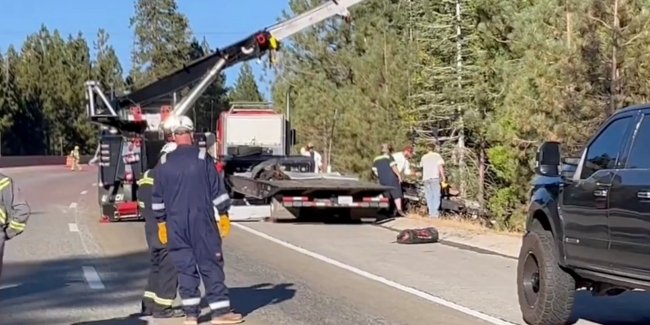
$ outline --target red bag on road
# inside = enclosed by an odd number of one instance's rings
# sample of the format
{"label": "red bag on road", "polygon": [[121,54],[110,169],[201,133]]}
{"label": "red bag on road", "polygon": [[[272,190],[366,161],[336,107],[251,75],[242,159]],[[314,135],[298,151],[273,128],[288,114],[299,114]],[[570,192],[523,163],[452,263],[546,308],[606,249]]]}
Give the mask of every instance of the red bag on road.
{"label": "red bag on road", "polygon": [[404,244],[411,244],[434,243],[439,240],[439,235],[437,230],[431,226],[427,228],[417,229],[407,229],[403,230],[398,234],[397,239],[397,243]]}

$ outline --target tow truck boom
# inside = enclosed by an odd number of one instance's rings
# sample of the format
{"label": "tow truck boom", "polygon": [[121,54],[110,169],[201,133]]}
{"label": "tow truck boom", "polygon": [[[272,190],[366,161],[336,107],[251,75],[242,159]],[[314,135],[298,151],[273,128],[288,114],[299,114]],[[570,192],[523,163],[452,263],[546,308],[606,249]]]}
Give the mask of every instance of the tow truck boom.
{"label": "tow truck boom", "polygon": [[117,117],[121,107],[128,107],[135,104],[142,105],[146,104],[173,93],[195,82],[199,81],[181,101],[174,106],[171,113],[178,116],[186,113],[195,103],[200,96],[217,77],[220,71],[226,68],[251,59],[259,58],[272,51],[278,50],[281,41],[314,25],[334,16],[342,16],[349,22],[349,8],[365,0],[327,0],[327,2],[297,16],[261,30],[238,42],[229,46],[219,49],[215,52],[192,62],[186,66],[140,89],[117,98],[113,103],[109,103],[106,96],[102,93],[97,82],[90,81],[86,83],[88,95],[90,96],[89,115],[96,116],[93,100],[96,94],[106,107],[105,111],[109,116]]}
{"label": "tow truck boom", "polygon": [[[222,70],[233,65],[263,56],[279,49],[281,41],[333,16],[342,16],[349,22],[349,8],[365,0],[328,0],[322,4],[304,13],[257,32],[240,41],[217,50],[146,86],[116,98],[105,95],[98,81],[86,81],[87,113],[91,121],[106,127],[101,136],[97,151],[99,163],[98,180],[98,199],[104,220],[115,221],[141,217],[137,203],[137,182],[146,170],[153,167],[162,146],[166,142],[163,126],[166,118],[172,115],[184,115],[214,81]],[[216,142],[213,134],[197,133],[197,144],[207,151]],[[186,87],[191,87],[189,93],[177,103],[169,98]],[[159,109],[159,113],[151,108]]]}

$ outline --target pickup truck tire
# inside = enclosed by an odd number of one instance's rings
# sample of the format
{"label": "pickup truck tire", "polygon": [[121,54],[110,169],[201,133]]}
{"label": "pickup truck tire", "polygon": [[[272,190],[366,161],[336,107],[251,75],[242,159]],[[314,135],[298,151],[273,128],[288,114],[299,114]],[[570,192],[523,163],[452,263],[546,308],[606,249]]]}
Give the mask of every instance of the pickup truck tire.
{"label": "pickup truck tire", "polygon": [[555,325],[570,324],[576,290],[574,277],[559,266],[559,256],[552,233],[544,230],[530,231],[524,238],[519,256],[517,271],[517,283],[519,304],[525,323],[532,325]]}

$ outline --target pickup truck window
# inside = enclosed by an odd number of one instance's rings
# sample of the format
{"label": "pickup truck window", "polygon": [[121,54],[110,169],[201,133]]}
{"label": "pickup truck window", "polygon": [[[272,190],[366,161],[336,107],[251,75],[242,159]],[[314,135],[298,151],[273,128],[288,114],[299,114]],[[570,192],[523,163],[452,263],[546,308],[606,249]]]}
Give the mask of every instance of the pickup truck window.
{"label": "pickup truck window", "polygon": [[650,142],[650,114],[644,115],[634,140],[627,163],[627,168],[636,169],[650,169],[650,150],[648,150],[648,145]]}
{"label": "pickup truck window", "polygon": [[610,122],[588,147],[581,174],[581,179],[586,179],[598,170],[605,169],[612,169],[616,166],[616,162],[622,143],[623,138],[632,119],[630,116],[618,119]]}

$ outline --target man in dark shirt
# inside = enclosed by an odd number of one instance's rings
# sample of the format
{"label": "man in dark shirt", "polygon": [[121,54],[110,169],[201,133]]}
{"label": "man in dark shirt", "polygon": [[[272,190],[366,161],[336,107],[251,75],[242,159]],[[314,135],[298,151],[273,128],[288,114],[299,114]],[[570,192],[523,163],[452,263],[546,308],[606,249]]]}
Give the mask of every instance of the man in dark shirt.
{"label": "man in dark shirt", "polygon": [[401,185],[401,178],[400,173],[397,167],[397,162],[391,157],[391,146],[388,144],[382,144],[382,154],[374,158],[372,170],[378,178],[381,185],[392,187],[392,188],[389,192],[390,197],[393,201],[396,207],[397,214],[401,216],[405,216],[402,210],[402,202],[401,200],[403,195]]}

